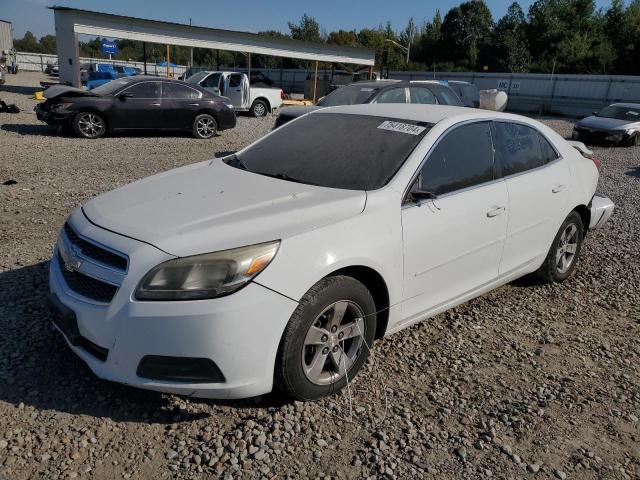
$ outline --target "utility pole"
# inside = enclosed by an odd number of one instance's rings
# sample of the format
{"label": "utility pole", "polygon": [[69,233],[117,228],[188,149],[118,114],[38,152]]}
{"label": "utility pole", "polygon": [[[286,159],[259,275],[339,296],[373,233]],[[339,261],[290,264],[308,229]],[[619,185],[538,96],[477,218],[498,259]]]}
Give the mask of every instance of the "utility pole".
{"label": "utility pole", "polygon": [[[189,67],[193,67],[193,47],[191,47],[190,50],[190,58]],[[192,20],[190,16],[189,21],[189,25],[192,26]]]}
{"label": "utility pole", "polygon": [[407,64],[409,63],[410,59],[410,53],[411,45],[413,37],[414,29],[414,24],[413,19],[414,18],[410,17],[408,27],[408,44],[406,50],[406,60]]}

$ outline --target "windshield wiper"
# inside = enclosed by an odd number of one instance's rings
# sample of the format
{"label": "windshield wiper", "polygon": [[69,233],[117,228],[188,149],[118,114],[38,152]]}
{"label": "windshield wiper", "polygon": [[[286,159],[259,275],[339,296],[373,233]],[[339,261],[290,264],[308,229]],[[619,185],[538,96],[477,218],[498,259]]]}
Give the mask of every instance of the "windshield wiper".
{"label": "windshield wiper", "polygon": [[244,170],[249,171],[248,167],[246,165],[238,156],[234,154],[222,160],[227,164],[227,165]]}
{"label": "windshield wiper", "polygon": [[318,184],[317,183],[313,183],[305,180],[298,179],[291,177],[284,173],[275,173],[255,172],[265,176],[278,179],[292,182],[297,183],[312,185],[318,186]]}

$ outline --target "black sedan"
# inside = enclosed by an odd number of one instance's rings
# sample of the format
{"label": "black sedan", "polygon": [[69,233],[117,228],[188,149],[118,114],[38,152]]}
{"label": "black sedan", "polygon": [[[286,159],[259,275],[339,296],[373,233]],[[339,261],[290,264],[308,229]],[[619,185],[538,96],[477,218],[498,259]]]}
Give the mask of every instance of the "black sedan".
{"label": "black sedan", "polygon": [[451,88],[435,81],[413,81],[381,80],[379,81],[362,81],[340,87],[317,102],[315,106],[297,107],[286,107],[282,109],[275,123],[276,128],[306,113],[320,108],[347,105],[377,103],[442,104],[440,105],[463,106],[461,100]]}
{"label": "black sedan", "polygon": [[228,99],[213,94],[196,86],[172,79],[149,76],[136,76],[118,79],[91,90],[85,90],[59,85],[49,87],[45,92],[46,101],[37,105],[35,109],[38,119],[52,125],[72,128],[78,136],[86,138],[98,138],[109,132],[121,130],[181,130],[191,132],[194,137],[204,139],[213,137],[217,131],[233,128],[237,122],[233,107]]}

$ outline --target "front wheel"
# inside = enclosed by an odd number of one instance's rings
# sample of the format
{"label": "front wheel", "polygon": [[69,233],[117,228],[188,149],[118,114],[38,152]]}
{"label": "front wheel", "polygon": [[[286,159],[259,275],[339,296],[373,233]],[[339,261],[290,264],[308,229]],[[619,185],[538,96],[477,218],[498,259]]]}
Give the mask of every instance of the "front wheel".
{"label": "front wheel", "polygon": [[321,280],[305,294],[291,318],[285,330],[279,349],[275,373],[276,386],[290,397],[299,400],[314,400],[337,392],[351,382],[366,360],[375,335],[376,325],[375,303],[369,291],[361,282],[346,276],[332,276]]}
{"label": "front wheel", "polygon": [[537,272],[537,275],[547,282],[561,282],[568,278],[572,273],[576,266],[584,237],[584,226],[581,217],[577,212],[573,211],[565,220],[556,235],[546,258],[543,264]]}
{"label": "front wheel", "polygon": [[93,139],[102,137],[106,131],[106,120],[99,114],[92,112],[81,112],[76,114],[72,122],[72,128],[77,135],[84,138]]}
{"label": "front wheel", "polygon": [[207,139],[211,138],[216,135],[217,129],[217,123],[213,116],[206,114],[199,114],[194,120],[192,129],[192,133],[195,138],[203,139]]}
{"label": "front wheel", "polygon": [[250,109],[250,113],[255,117],[262,117],[266,116],[268,112],[268,108],[265,102],[261,100],[255,100],[252,105]]}

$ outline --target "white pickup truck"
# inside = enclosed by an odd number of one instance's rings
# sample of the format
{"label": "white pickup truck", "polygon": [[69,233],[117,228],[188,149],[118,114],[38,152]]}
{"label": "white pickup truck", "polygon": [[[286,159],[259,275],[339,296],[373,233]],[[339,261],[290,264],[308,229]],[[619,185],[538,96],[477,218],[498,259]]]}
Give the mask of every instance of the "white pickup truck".
{"label": "white pickup truck", "polygon": [[187,83],[195,84],[213,93],[229,98],[236,111],[247,111],[256,117],[262,117],[278,108],[282,105],[282,100],[284,95],[282,90],[277,88],[272,88],[250,87],[247,75],[243,73],[223,71],[203,71],[195,74],[186,79]]}

